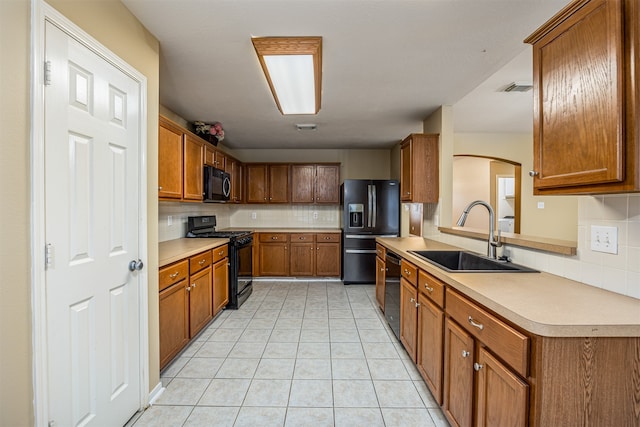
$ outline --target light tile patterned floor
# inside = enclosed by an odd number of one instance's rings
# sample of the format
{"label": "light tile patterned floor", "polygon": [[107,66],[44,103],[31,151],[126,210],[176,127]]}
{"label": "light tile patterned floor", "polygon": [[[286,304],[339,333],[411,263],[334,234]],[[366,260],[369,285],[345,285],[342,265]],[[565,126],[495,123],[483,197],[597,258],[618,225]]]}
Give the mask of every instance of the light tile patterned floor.
{"label": "light tile patterned floor", "polygon": [[224,311],[160,376],[166,389],[154,405],[146,411],[132,424],[136,427],[151,426],[346,426],[449,426],[412,362],[386,323],[375,302],[375,289],[373,285],[345,285],[336,281],[255,281],[253,296],[238,310]]}

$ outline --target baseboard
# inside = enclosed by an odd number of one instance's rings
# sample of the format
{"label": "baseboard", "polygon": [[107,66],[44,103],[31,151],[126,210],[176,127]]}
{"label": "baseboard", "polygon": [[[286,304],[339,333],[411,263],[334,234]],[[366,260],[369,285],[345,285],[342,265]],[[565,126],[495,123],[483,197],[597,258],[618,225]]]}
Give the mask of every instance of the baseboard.
{"label": "baseboard", "polygon": [[149,406],[153,405],[158,398],[162,395],[166,388],[162,386],[162,382],[159,382],[150,393],[149,396],[149,400],[148,404]]}

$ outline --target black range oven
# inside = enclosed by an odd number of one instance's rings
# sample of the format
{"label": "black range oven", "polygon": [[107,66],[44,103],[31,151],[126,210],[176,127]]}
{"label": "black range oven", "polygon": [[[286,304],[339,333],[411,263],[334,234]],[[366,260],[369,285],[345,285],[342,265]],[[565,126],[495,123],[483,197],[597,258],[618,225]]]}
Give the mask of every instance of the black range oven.
{"label": "black range oven", "polygon": [[237,309],[245,302],[252,292],[252,257],[253,235],[251,231],[215,231],[216,221],[216,216],[199,216],[195,217],[188,217],[188,231],[186,237],[191,238],[229,238],[229,301],[226,307],[228,309]]}

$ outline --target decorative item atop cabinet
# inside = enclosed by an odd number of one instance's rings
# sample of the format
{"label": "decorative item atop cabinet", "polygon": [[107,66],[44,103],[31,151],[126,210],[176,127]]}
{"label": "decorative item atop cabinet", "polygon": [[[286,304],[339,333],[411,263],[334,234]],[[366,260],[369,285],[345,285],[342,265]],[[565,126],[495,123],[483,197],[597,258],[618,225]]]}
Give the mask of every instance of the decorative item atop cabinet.
{"label": "decorative item atop cabinet", "polygon": [[439,163],[438,152],[439,134],[411,134],[401,142],[401,202],[426,203],[434,203],[438,202],[439,192]]}
{"label": "decorative item atop cabinet", "polygon": [[200,121],[195,121],[193,124],[195,134],[202,138],[211,143],[215,146],[224,139],[225,133],[222,127],[222,123],[216,122],[210,124]]}
{"label": "decorative item atop cabinet", "polygon": [[637,54],[640,50],[640,5],[637,0],[576,0],[567,6],[524,41],[533,45],[534,125],[534,169],[529,173],[533,178],[534,194],[601,194],[640,191],[640,137],[637,122],[640,111],[640,91],[637,77],[640,67]]}

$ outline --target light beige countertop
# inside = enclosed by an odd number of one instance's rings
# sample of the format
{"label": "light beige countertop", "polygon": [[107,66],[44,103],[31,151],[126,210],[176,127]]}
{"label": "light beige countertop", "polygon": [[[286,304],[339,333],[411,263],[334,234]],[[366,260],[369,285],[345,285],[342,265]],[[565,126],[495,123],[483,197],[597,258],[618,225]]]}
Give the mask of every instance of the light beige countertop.
{"label": "light beige countertop", "polygon": [[180,238],[159,243],[159,267],[161,268],[172,263],[197,254],[199,253],[228,243],[230,239],[224,238]]}
{"label": "light beige countertop", "polygon": [[224,229],[227,230],[249,230],[258,233],[340,233],[343,231],[339,228],[308,228],[296,227],[298,228],[290,227],[265,227],[255,228],[249,227],[235,227]]}
{"label": "light beige countertop", "polygon": [[544,272],[538,273],[449,273],[406,251],[413,250],[451,250],[459,248],[419,237],[405,237],[403,238],[377,238],[376,240],[388,249],[440,279],[452,288],[457,290],[508,320],[534,334],[550,337],[640,337],[640,300],[608,291]]}

